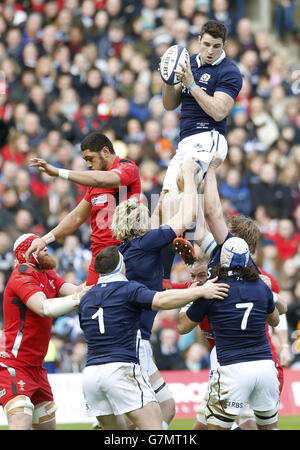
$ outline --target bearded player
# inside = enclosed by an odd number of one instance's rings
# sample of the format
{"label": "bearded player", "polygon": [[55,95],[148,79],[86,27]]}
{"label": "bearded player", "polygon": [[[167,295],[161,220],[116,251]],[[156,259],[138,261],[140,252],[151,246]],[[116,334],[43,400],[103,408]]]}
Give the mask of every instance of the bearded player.
{"label": "bearded player", "polygon": [[1,392],[0,403],[4,409],[10,430],[45,429],[52,430],[56,428],[55,411],[56,409],[46,370],[43,365],[51,334],[52,318],[70,312],[78,306],[81,296],[87,292],[88,288],[67,283],[64,279],[58,276],[54,270],[56,262],[48,253],[47,248],[41,251],[38,258],[32,255],[30,262],[26,264],[25,253],[33,241],[40,238],[33,234],[26,234],[19,237],[14,244],[14,253],[17,263],[9,279],[4,292],[4,330],[1,336],[0,347],[0,380]]}

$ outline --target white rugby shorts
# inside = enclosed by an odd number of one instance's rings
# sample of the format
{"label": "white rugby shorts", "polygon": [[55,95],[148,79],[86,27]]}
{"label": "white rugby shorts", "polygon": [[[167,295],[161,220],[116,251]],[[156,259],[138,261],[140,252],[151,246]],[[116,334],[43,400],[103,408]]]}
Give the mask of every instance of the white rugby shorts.
{"label": "white rugby shorts", "polygon": [[150,376],[154,374],[158,369],[153,360],[153,353],[151,345],[149,341],[141,338],[137,336],[137,355],[143,376],[148,380],[149,380]]}
{"label": "white rugby shorts", "polygon": [[151,386],[142,375],[139,364],[118,362],[104,364],[88,366],[83,370],[83,390],[87,411],[86,409],[87,416],[95,417],[113,414],[118,415],[139,409],[143,407],[150,402],[158,402]]}
{"label": "white rugby shorts", "polygon": [[278,374],[273,360],[258,360],[256,361],[245,362],[224,366],[220,366],[212,372],[212,379],[210,383],[210,387],[208,401],[208,405],[215,406],[222,409],[227,413],[231,415],[239,415],[244,409],[248,402],[251,409],[255,411],[267,411],[275,409],[279,402],[279,387]]}
{"label": "white rugby shorts", "polygon": [[180,170],[180,166],[183,161],[188,158],[193,157],[198,160],[201,168],[201,177],[203,177],[207,171],[209,165],[216,151],[224,161],[227,155],[228,149],[228,145],[224,136],[215,130],[205,132],[199,133],[185,138],[179,142],[178,147],[174,156],[168,166],[163,185],[163,189],[178,193],[177,181],[177,177]]}

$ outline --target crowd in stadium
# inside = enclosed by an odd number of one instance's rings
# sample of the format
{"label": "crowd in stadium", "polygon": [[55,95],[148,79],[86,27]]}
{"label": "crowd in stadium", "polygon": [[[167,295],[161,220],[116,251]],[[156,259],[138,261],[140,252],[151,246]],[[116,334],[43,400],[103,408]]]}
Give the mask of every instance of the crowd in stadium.
{"label": "crowd in stadium", "polygon": [[[91,131],[100,130],[110,138],[118,155],[133,160],[139,166],[143,194],[151,209],[160,192],[167,166],[175,151],[179,137],[179,110],[165,112],[161,99],[162,83],[158,69],[160,58],[167,48],[175,43],[185,46],[191,54],[197,53],[197,37],[202,26],[210,17],[224,22],[228,28],[227,55],[235,61],[243,76],[243,85],[228,123],[228,157],[218,170],[219,188],[225,215],[243,214],[253,217],[259,225],[262,236],[258,257],[259,265],[278,279],[282,296],[288,304],[287,315],[292,368],[300,367],[300,103],[300,66],[290,63],[289,54],[278,51],[278,46],[287,36],[299,44],[299,9],[295,2],[273,1],[274,35],[265,30],[255,30],[250,19],[245,16],[246,1],[182,0],[144,0],[140,2],[109,0],[26,0],[22,1],[6,0],[0,4],[0,302],[0,322],[2,326],[2,305],[4,288],[13,268],[13,242],[24,233],[33,232],[41,236],[58,224],[83,197],[86,188],[59,178],[52,178],[29,166],[29,159],[37,155],[59,168],[85,170],[85,164],[80,151],[80,142]],[[184,369],[196,370],[209,367],[209,349],[195,332],[180,338],[176,330],[176,312],[172,310],[158,313],[153,335],[153,349],[159,369]],[[55,319],[47,361],[49,371],[64,372],[81,371],[85,363],[86,349],[75,313]],[[85,223],[75,234],[48,247],[58,262],[57,272],[71,283],[79,284],[85,280],[91,258],[89,224]],[[189,272],[181,258],[177,257],[172,270],[172,282],[183,282],[189,280]],[[161,342],[166,352],[159,365]]]}

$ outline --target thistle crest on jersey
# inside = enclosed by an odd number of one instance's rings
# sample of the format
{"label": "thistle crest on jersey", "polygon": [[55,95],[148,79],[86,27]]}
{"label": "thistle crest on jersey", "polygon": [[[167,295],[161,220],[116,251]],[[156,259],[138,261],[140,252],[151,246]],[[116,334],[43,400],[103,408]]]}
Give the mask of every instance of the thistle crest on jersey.
{"label": "thistle crest on jersey", "polygon": [[176,85],[181,81],[178,77],[174,72],[183,70],[179,64],[186,66],[189,56],[187,49],[180,45],[173,45],[166,50],[161,59],[160,66],[160,73],[162,78],[167,84],[172,85]]}
{"label": "thistle crest on jersey", "polygon": [[250,253],[248,245],[245,240],[237,237],[232,237],[225,241],[223,245],[221,250],[220,261],[222,267],[234,268],[239,267],[243,267],[247,266],[249,259]]}

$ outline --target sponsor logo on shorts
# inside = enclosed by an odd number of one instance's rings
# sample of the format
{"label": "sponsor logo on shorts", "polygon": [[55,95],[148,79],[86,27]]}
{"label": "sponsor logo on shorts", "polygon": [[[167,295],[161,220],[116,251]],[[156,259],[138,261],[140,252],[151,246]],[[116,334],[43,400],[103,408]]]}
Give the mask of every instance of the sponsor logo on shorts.
{"label": "sponsor logo on shorts", "polygon": [[245,407],[245,403],[243,402],[233,402],[227,401],[226,403],[226,407],[239,408],[243,408]]}

